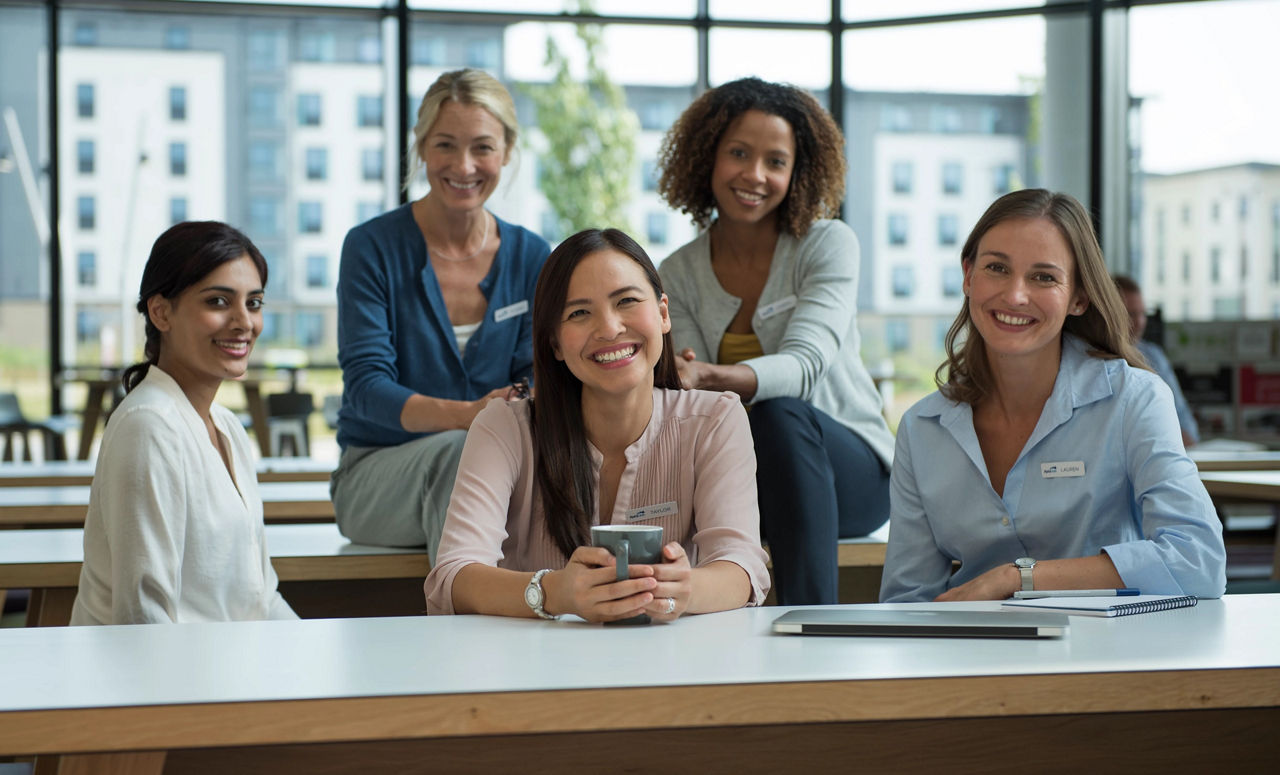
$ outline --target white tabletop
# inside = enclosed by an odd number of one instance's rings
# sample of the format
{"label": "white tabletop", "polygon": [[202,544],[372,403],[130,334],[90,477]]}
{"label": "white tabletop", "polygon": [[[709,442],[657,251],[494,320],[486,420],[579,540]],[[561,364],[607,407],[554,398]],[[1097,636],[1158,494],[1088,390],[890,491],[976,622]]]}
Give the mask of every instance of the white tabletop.
{"label": "white tabletop", "polygon": [[[1202,601],[1198,607],[1112,619],[1073,617],[1067,637],[1032,641],[778,636],[769,633],[770,624],[785,608],[755,608],[681,619],[673,624],[642,627],[607,627],[582,623],[467,616],[0,630],[0,712],[25,710],[551,690],[913,678],[1197,670],[1280,666],[1280,595],[1254,595]],[[971,603],[951,607],[990,610],[999,604]],[[905,603],[894,608],[939,605]]]}

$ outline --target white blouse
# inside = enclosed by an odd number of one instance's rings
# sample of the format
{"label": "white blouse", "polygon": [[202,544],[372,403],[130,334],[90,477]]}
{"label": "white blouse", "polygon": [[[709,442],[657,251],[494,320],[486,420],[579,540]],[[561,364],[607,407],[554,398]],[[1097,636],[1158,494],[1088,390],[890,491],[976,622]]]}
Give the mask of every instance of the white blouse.
{"label": "white blouse", "polygon": [[84,529],[84,561],[71,620],[72,625],[287,619],[298,618],[276,589],[278,582],[265,545],[262,507],[249,439],[234,414],[217,404],[211,405],[212,419],[229,448],[235,481],[211,441],[201,418],[173,378],[154,365],[111,415],[99,452]]}

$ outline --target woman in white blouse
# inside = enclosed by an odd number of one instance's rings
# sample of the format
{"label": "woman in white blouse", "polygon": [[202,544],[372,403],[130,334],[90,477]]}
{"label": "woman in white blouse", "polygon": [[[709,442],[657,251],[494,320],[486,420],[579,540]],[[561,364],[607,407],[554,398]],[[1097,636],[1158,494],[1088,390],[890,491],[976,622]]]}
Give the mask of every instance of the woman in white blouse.
{"label": "woman in white blouse", "polygon": [[277,579],[264,543],[262,507],[249,440],[235,415],[212,401],[223,379],[243,378],[255,340],[262,330],[262,308],[268,268],[261,253],[244,234],[225,224],[211,221],[179,223],[157,238],[144,270],[137,309],[146,317],[145,361],[127,369],[122,380],[127,394],[112,415],[101,445],[85,522],[83,566],[71,624],[116,624],[297,618],[277,590]]}

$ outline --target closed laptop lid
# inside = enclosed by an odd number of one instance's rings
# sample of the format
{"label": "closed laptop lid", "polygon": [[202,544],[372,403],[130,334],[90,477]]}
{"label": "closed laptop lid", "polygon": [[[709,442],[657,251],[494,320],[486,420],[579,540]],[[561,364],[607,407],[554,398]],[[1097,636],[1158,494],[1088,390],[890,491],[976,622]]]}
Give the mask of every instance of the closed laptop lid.
{"label": "closed laptop lid", "polygon": [[899,610],[810,608],[790,611],[774,620],[772,629],[777,634],[904,637],[1035,638],[1061,637],[1068,632],[1069,621],[1066,615],[1019,612],[995,611]]}

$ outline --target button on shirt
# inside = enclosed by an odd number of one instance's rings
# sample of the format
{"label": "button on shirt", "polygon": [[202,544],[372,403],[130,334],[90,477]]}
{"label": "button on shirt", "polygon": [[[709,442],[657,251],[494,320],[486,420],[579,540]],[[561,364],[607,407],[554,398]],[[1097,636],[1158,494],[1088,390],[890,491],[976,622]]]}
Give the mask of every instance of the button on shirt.
{"label": "button on shirt", "polygon": [[[1038,423],[1007,476],[1003,496],[994,491],[974,428],[971,405],[953,402],[936,392],[914,405],[899,425],[891,489],[891,531],[880,598],[886,602],[930,600],[952,587],[961,585],[995,567],[1026,555],[1041,560],[1090,556],[1105,550],[1126,585],[1148,594],[1188,594],[1217,598],[1225,589],[1225,553],[1219,520],[1195,466],[1184,451],[1170,391],[1158,376],[1117,359],[1104,360],[1088,355],[1086,343],[1067,334],[1056,382]],[[952,560],[962,563],[951,576]]]}

